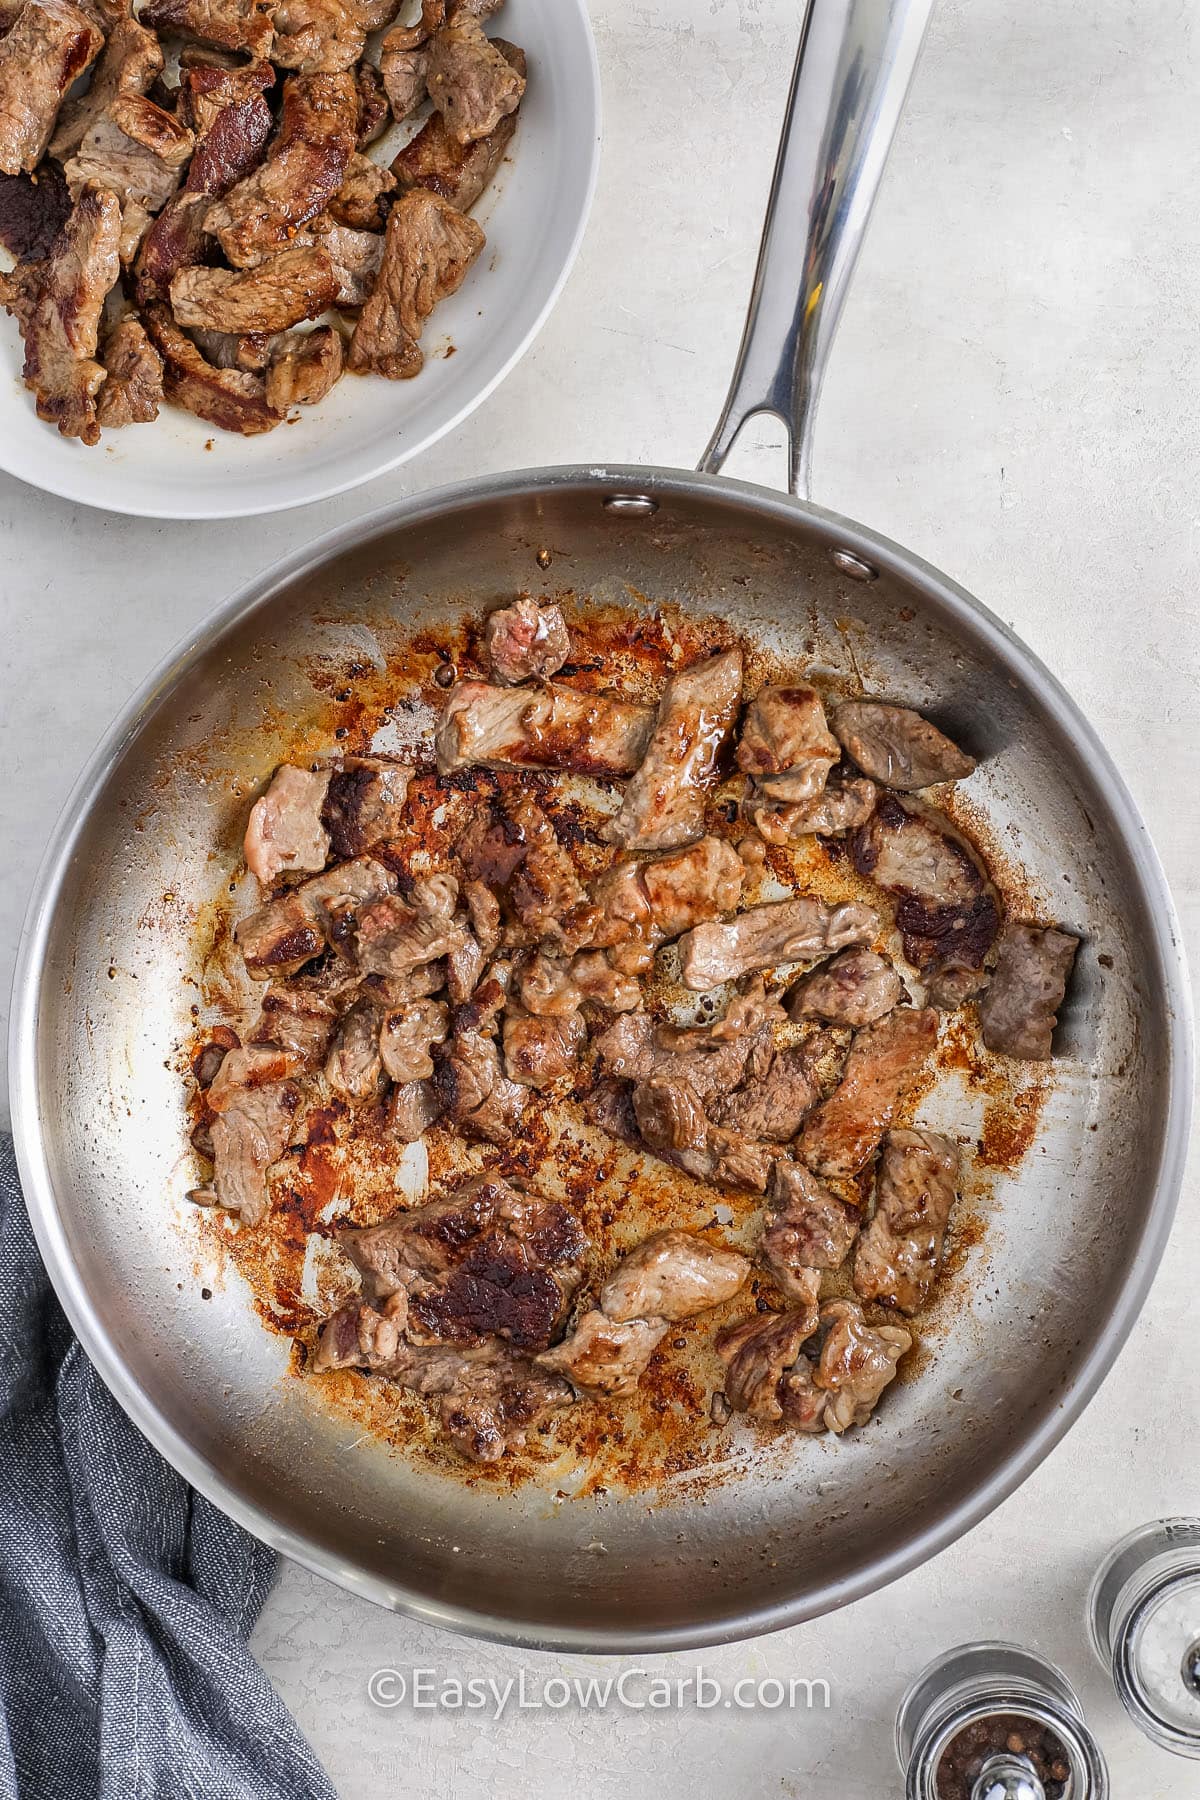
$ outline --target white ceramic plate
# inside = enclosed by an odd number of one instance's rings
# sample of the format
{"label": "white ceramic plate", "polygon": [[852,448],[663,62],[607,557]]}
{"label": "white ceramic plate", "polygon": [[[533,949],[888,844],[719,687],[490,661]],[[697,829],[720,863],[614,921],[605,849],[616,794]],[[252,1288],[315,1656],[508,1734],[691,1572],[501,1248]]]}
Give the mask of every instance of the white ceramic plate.
{"label": "white ceramic plate", "polygon": [[64,438],[36,417],[33,398],[21,380],[22,349],[16,322],[0,311],[0,469],[71,501],[122,513],[184,520],[254,515],[314,502],[367,481],[414,457],[457,425],[495,388],[531,344],[561,291],[582,239],[597,176],[600,141],[599,75],[585,0],[509,0],[490,29],[522,45],[529,59],[529,86],[509,156],[474,212],[487,233],[487,245],[458,293],[439,305],[425,330],[426,366],[411,382],[346,376],[319,407],[303,409],[297,422],[249,440],[219,430],[170,405],[162,408],[157,422],[106,431],[95,448]]}

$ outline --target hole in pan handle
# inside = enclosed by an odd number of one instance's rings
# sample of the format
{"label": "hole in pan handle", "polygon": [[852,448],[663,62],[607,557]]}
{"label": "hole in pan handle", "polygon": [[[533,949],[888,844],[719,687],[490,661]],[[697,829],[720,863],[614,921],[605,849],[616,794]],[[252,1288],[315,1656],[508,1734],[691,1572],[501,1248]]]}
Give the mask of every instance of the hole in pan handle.
{"label": "hole in pan handle", "polygon": [[812,436],[819,393],[848,285],[922,44],[934,0],[809,0],[791,85],[747,318],[735,371],[723,413],[698,468],[717,474],[746,420],[760,413],[773,414],[789,434],[789,491],[808,499]]}

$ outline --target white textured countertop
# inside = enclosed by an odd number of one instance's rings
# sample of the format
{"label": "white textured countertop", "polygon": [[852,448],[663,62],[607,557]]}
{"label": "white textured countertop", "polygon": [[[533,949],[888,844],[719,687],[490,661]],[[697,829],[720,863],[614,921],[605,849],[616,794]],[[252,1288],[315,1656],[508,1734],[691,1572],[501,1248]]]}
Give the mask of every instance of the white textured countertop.
{"label": "white textured countertop", "polygon": [[[816,497],[897,537],[965,583],[1031,643],[1080,700],[1128,778],[1160,847],[1195,959],[1200,920],[1199,556],[1200,14],[1189,0],[942,0],[854,287],[826,395],[816,461]],[[0,477],[0,592],[4,653],[0,810],[0,983],[6,996],[22,910],[42,844],[77,769],[114,712],[157,659],[233,587],[284,549],[415,488],[514,465],[606,459],[693,463],[716,417],[740,330],[800,7],[788,0],[593,0],[607,102],[605,161],[589,237],[566,295],[533,353],[468,424],[415,467],[308,512],[228,525],[164,526],[79,511]],[[1112,1539],[1145,1517],[1200,1509],[1194,1306],[1200,1282],[1200,1206],[1193,1178],[1158,1285],[1128,1348],[1089,1413],[1029,1483],[965,1541],[882,1594],[819,1623],[706,1655],[642,1660],[656,1671],[825,1677],[832,1703],[822,1711],[511,1711],[502,1721],[373,1706],[366,1681],[378,1666],[508,1678],[522,1658],[410,1625],[289,1566],[258,1627],[254,1646],[348,1800],[394,1792],[530,1800],[786,1795],[812,1800],[873,1800],[896,1789],[891,1716],[905,1680],[929,1655],[971,1636],[1007,1636],[1045,1649],[1075,1681],[1112,1765],[1115,1796],[1170,1800],[1196,1795],[1200,1774],[1142,1741],[1125,1720],[1085,1646],[1081,1604],[1091,1569]],[[772,428],[754,425],[730,471],[774,482],[782,473]],[[523,1658],[534,1679],[591,1666],[583,1659]]]}

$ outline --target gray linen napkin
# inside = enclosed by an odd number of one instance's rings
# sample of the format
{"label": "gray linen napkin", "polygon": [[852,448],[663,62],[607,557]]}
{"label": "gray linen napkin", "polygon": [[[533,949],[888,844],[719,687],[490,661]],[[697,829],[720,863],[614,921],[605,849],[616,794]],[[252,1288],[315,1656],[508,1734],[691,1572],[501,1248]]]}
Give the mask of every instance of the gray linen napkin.
{"label": "gray linen napkin", "polygon": [[192,1490],[159,1456],[112,1398],[75,1339],[42,1267],[21,1194],[10,1137],[0,1137],[0,1800],[335,1800],[334,1791],[305,1739],[247,1648],[246,1639],[273,1582],[277,1558]]}

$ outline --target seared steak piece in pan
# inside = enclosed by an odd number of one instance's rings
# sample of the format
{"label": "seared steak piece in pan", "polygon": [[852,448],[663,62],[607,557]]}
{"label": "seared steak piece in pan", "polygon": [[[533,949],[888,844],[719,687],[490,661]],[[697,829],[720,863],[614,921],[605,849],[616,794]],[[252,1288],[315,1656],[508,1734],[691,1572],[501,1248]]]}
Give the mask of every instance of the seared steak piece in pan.
{"label": "seared steak piece in pan", "polygon": [[869,940],[879,928],[878,916],[870,908],[855,901],[832,907],[817,899],[803,896],[794,899],[763,904],[741,913],[727,923],[705,923],[688,931],[680,940],[682,981],[692,991],[703,992],[752,972],[782,964],[808,960]]}
{"label": "seared steak piece in pan", "polygon": [[208,1091],[208,1104],[215,1115],[211,1127],[215,1194],[220,1205],[237,1212],[248,1227],[258,1224],[268,1209],[266,1173],[287,1147],[299,1101],[298,1092],[288,1078],[297,1071],[296,1059],[271,1045],[229,1051]]}
{"label": "seared steak piece in pan", "polygon": [[737,908],[746,868],[734,848],[723,839],[707,835],[689,846],[654,857],[616,863],[592,884],[591,897],[597,916],[591,942],[612,946],[632,937],[652,946],[671,940],[691,927]]}
{"label": "seared steak piece in pan", "polygon": [[510,1003],[504,1017],[503,1034],[504,1066],[509,1079],[519,1084],[541,1090],[553,1085],[558,1080],[576,1073],[582,1051],[587,1041],[587,1030],[581,1015],[577,1012],[560,1016],[538,1016]]}
{"label": "seared steak piece in pan", "polygon": [[100,434],[95,401],[108,373],[96,358],[100,320],[104,302],[119,276],[120,203],[115,195],[85,185],[45,261],[38,265],[20,312],[25,348],[23,371],[25,384],[35,395],[39,418],[57,425],[61,434],[95,445]]}
{"label": "seared steak piece in pan", "polygon": [[877,1177],[875,1213],[860,1237],[854,1268],[854,1286],[861,1299],[889,1304],[908,1314],[918,1312],[928,1301],[941,1264],[945,1234],[960,1175],[958,1146],[943,1136],[924,1130],[891,1131],[885,1139]]}
{"label": "seared steak piece in pan", "polygon": [[393,878],[383,866],[367,856],[336,867],[295,888],[240,921],[233,935],[242,951],[248,973],[257,980],[287,977],[321,953],[336,934],[349,935],[357,912],[391,892]]}
{"label": "seared steak piece in pan", "polygon": [[368,995],[355,1001],[342,1016],[334,1033],[325,1064],[326,1080],[334,1093],[351,1101],[371,1098],[378,1092],[382,1070],[380,1043],[380,1010],[373,998]]}
{"label": "seared steak piece in pan", "polygon": [[766,1052],[741,1086],[732,1092],[715,1096],[708,1109],[712,1122],[749,1138],[782,1144],[792,1139],[821,1094],[818,1066],[834,1044],[830,1034],[818,1032],[804,1043]]}
{"label": "seared steak piece in pan", "polygon": [[907,791],[968,777],[974,770],[976,763],[931,723],[911,709],[875,701],[862,700],[841,704],[832,715],[833,732],[841,746],[864,774],[890,788]]}
{"label": "seared steak piece in pan", "polygon": [[76,80],[89,68],[103,47],[104,35],[89,14],[65,0],[28,0],[7,33],[0,40],[0,171],[10,175],[34,171],[47,150],[63,100]]}
{"label": "seared steak piece in pan", "polygon": [[487,615],[484,628],[485,650],[492,679],[504,686],[515,686],[528,680],[548,681],[569,658],[571,650],[570,638],[560,607],[522,595],[509,606],[495,609]]}
{"label": "seared steak piece in pan", "polygon": [[381,70],[365,59],[359,65],[355,75],[359,104],[357,146],[361,152],[383,135],[391,120],[391,109]]}
{"label": "seared steak piece in pan", "polygon": [[407,1295],[407,1331],[412,1341],[469,1342],[496,1335],[522,1349],[544,1348],[553,1338],[580,1283],[587,1244],[577,1220],[561,1203],[521,1193],[495,1176],[483,1176],[446,1197],[372,1227],[339,1233],[339,1240],[363,1276],[364,1295],[376,1303],[402,1291]]}
{"label": "seared steak piece in pan", "polygon": [[181,122],[195,131],[199,145],[208,140],[226,110],[265,94],[275,85],[276,73],[270,62],[236,63],[220,54],[189,47],[181,51],[179,89],[176,110]]}
{"label": "seared steak piece in pan", "polygon": [[351,342],[348,365],[355,372],[373,371],[390,379],[406,379],[418,373],[425,360],[418,341],[425,321],[438,302],[457,291],[486,240],[482,228],[435,194],[412,189],[389,212],[382,260],[375,286],[360,315]]}
{"label": "seared steak piece in pan", "polygon": [[747,709],[736,756],[738,767],[754,778],[761,793],[774,802],[798,803],[811,801],[823,792],[830,769],[840,760],[840,747],[829,731],[821,698],[811,686],[770,686],[759,691]]}
{"label": "seared steak piece in pan", "polygon": [[718,757],[737,715],[741,695],[742,659],[740,651],[730,649],[670,676],[662,695],[643,759],[627,786],[621,808],[605,831],[610,840],[634,849],[666,849],[690,842],[703,834],[705,797],[715,778]]}
{"label": "seared steak piece in pan", "polygon": [[427,1079],[404,1083],[393,1088],[388,1100],[387,1118],[389,1130],[401,1141],[408,1143],[419,1141],[432,1124],[440,1118],[444,1110],[444,1104],[432,1081]]}
{"label": "seared steak piece in pan", "polygon": [[860,1218],[856,1209],[843,1201],[803,1165],[780,1158],[774,1166],[769,1197],[770,1210],[760,1244],[760,1259],[787,1298],[808,1303],[815,1299],[820,1272],[841,1267],[859,1230]]}
{"label": "seared steak piece in pan", "polygon": [[622,1323],[636,1317],[683,1320],[731,1298],[744,1284],[751,1270],[747,1257],[683,1230],[662,1230],[645,1239],[623,1258],[601,1289],[599,1307],[611,1319]]}
{"label": "seared steak piece in pan", "polygon": [[813,1018],[825,1020],[832,1024],[858,1029],[885,1015],[899,1003],[905,992],[901,979],[887,959],[863,946],[844,951],[802,978],[788,996],[788,1016],[795,1021]]}
{"label": "seared steak piece in pan", "polygon": [[467,16],[437,32],[430,40],[427,85],[433,104],[443,116],[451,136],[464,145],[487,137],[507,115],[515,113],[525,89],[525,79],[487,38],[476,20]]}
{"label": "seared steak piece in pan", "polygon": [[731,1297],[743,1284],[749,1272],[748,1259],[683,1231],[663,1231],[648,1238],[620,1262],[601,1290],[599,1307],[584,1314],[571,1334],[561,1344],[537,1357],[538,1365],[565,1375],[582,1392],[620,1398],[631,1396],[671,1321],[687,1319]]}
{"label": "seared steak piece in pan", "polygon": [[835,1300],[822,1305],[820,1318],[823,1340],[816,1370],[803,1357],[784,1379],[781,1389],[784,1423],[795,1429],[812,1432],[827,1429],[840,1434],[852,1426],[866,1424],[885,1387],[894,1379],[898,1362],[912,1346],[912,1334],[901,1326],[871,1326],[865,1322],[860,1307],[850,1300]]}
{"label": "seared steak piece in pan", "polygon": [[780,1394],[784,1374],[800,1359],[803,1345],[817,1329],[818,1319],[815,1303],[782,1313],[755,1316],[718,1334],[715,1349],[727,1367],[725,1393],[731,1407],[765,1424],[779,1421],[784,1414]]}
{"label": "seared steak piece in pan", "polygon": [[765,841],[784,846],[795,844],[808,835],[839,836],[866,823],[875,807],[877,791],[873,783],[863,778],[841,782],[832,780],[815,799],[795,804],[778,803],[755,789],[746,800],[743,811]]}
{"label": "seared steak piece in pan", "polygon": [[1053,1033],[1080,940],[1061,930],[1013,922],[1006,924],[1000,936],[995,970],[980,1005],[983,1040],[988,1049],[1023,1060],[1043,1061],[1050,1059]]}
{"label": "seared steak piece in pan", "polygon": [[244,838],[244,856],[248,868],[264,886],[269,885],[284,871],[318,872],[324,868],[330,853],[330,836],[321,819],[330,782],[330,771],[310,771],[284,764],[277,769],[265,793],[252,806]]}
{"label": "seared steak piece in pan", "polygon": [[37,172],[36,179],[24,173],[14,176],[0,173],[0,245],[15,258],[18,266],[34,264],[47,256],[72,207],[71,197],[59,170],[47,161]]}
{"label": "seared steak piece in pan", "polygon": [[890,793],[882,796],[870,821],[853,836],[852,857],[858,870],[898,897],[896,917],[906,956],[925,980],[931,1002],[951,1009],[981,990],[988,982],[984,965],[1001,923],[999,898],[978,852],[942,813]]}
{"label": "seared steak piece in pan", "polygon": [[431,1049],[433,1045],[445,1042],[449,1029],[449,1010],[444,1002],[424,998],[415,1000],[388,1013],[383,1019],[379,1035],[379,1044],[384,1068],[389,1078],[403,1087],[426,1080],[435,1072]]}
{"label": "seared steak piece in pan", "polygon": [[532,938],[562,938],[569,915],[587,898],[569,856],[559,842],[551,822],[531,793],[517,789],[496,796],[487,810],[481,811],[459,839],[457,850],[466,874],[496,894],[518,926]]}
{"label": "seared steak piece in pan", "polygon": [[605,695],[587,694],[560,685],[508,688],[464,680],[451,690],[436,735],[438,766],[443,775],[475,765],[496,767],[559,769],[585,775],[616,776],[629,775],[638,766],[650,735],[654,714],[650,708]]}
{"label": "seared steak piece in pan", "polygon": [[364,904],[358,915],[354,954],[363,973],[385,976],[402,976],[413,969],[444,957],[462,946],[466,932],[451,914],[418,904],[410,904],[394,894],[385,894]]}
{"label": "seared steak piece in pan", "polygon": [[900,1104],[916,1084],[936,1044],[938,1033],[938,1014],[932,1009],[899,1008],[859,1032],[853,1041],[838,1088],[809,1117],[798,1141],[802,1159],[819,1175],[849,1180],[869,1162]]}
{"label": "seared steak piece in pan", "polygon": [[632,1396],[654,1352],[669,1328],[667,1320],[636,1318],[619,1324],[598,1309],[591,1309],[581,1317],[571,1333],[561,1343],[536,1358],[539,1368],[566,1376],[574,1388],[585,1394],[620,1399]]}
{"label": "seared steak piece in pan", "polygon": [[424,45],[415,46],[407,41],[409,34],[406,29],[389,31],[380,48],[380,73],[392,116],[398,123],[407,119],[426,99],[429,52]]}
{"label": "seared steak piece in pan", "polygon": [[473,1461],[492,1462],[519,1445],[556,1410],[573,1402],[571,1386],[496,1340],[464,1346],[410,1345],[395,1321],[359,1302],[339,1310],[323,1327],[313,1365],[315,1372],[345,1368],[361,1368],[382,1374],[421,1395],[439,1398],[438,1416],[443,1431],[462,1454]]}

